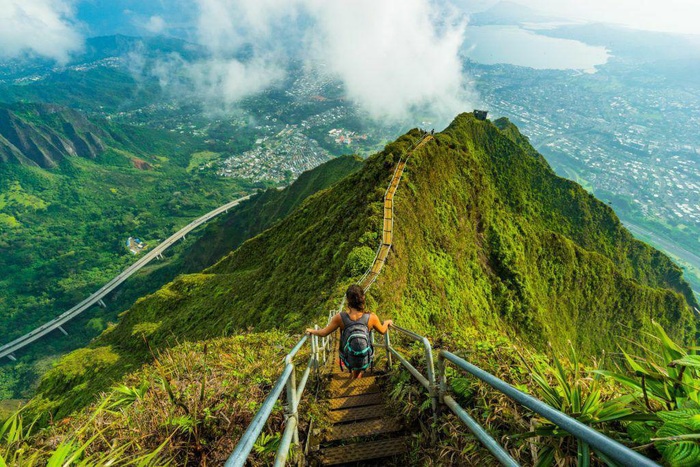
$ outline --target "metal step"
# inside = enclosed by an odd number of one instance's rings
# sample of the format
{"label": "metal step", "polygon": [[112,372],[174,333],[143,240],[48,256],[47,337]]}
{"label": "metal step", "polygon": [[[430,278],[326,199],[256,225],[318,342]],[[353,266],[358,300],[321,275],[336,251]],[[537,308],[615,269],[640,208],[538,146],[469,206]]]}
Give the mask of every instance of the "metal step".
{"label": "metal step", "polygon": [[331,393],[331,397],[334,398],[357,396],[367,394],[371,394],[380,393],[381,389],[378,385],[374,384],[375,385],[361,386],[353,386],[342,388],[335,389]]}
{"label": "metal step", "polygon": [[332,426],[329,432],[324,435],[324,441],[334,441],[358,437],[391,433],[401,430],[401,424],[397,419],[391,418],[385,418],[381,419],[375,419],[336,425]]}
{"label": "metal step", "polygon": [[330,409],[333,410],[379,404],[382,402],[382,395],[378,392],[375,393],[363,394],[355,396],[334,398],[329,400]]}
{"label": "metal step", "polygon": [[349,422],[382,417],[385,413],[385,406],[381,404],[380,404],[344,409],[333,410],[329,412],[329,421],[334,424],[336,423]]}
{"label": "metal step", "polygon": [[407,451],[410,439],[410,437],[399,437],[380,441],[364,442],[337,447],[321,449],[320,454],[320,460],[323,465],[335,465],[381,458],[401,454]]}
{"label": "metal step", "polygon": [[356,378],[352,378],[350,374],[339,374],[332,376],[330,384],[330,390],[333,391],[340,389],[355,387],[367,387],[376,384],[377,380],[377,376],[368,376],[355,379]]}

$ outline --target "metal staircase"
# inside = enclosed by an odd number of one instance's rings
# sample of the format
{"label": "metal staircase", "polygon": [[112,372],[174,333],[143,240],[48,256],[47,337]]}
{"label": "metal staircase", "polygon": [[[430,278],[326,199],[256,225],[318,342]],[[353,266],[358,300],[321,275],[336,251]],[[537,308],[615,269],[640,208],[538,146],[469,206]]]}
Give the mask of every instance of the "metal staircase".
{"label": "metal staircase", "polygon": [[326,416],[331,428],[322,433],[312,432],[308,440],[309,450],[309,458],[323,466],[362,462],[364,466],[370,461],[380,460],[384,466],[386,458],[402,455],[407,451],[410,441],[400,420],[387,405],[383,388],[385,376],[380,372],[374,371],[359,379],[351,379],[348,372],[342,372],[338,363],[338,347],[333,346],[335,350],[326,365],[329,376],[328,391],[328,398],[323,402],[328,408]]}

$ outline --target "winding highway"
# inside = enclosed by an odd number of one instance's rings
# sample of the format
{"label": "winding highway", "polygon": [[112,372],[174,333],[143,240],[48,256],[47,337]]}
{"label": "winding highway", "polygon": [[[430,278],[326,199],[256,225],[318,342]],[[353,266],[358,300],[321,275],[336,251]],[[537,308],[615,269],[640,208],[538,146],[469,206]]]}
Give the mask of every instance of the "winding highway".
{"label": "winding highway", "polygon": [[13,353],[51,332],[58,329],[67,335],[61,326],[96,304],[104,305],[102,299],[156,257],[161,256],[163,252],[177,241],[185,237],[189,232],[231,208],[248,199],[253,195],[249,195],[230,202],[215,209],[190,223],[164,241],[99,289],[77,305],[50,321],[22,336],[0,347],[0,358],[7,357],[14,360]]}

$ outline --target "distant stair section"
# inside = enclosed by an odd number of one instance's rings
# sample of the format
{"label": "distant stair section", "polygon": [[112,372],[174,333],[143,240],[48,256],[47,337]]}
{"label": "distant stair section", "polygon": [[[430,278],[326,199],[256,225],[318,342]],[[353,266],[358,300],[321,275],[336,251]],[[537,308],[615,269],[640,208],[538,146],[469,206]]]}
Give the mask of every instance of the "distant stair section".
{"label": "distant stair section", "polygon": [[[359,379],[352,379],[349,373],[343,373],[337,363],[339,359],[337,346],[334,346],[332,356],[327,363],[331,366],[330,377],[327,421],[331,423],[331,428],[319,439],[311,438],[311,444],[319,451],[317,457],[321,465],[335,465],[361,462],[363,465],[372,460],[380,460],[380,466],[389,458],[404,454],[408,448],[410,437],[402,433],[404,428],[399,420],[386,405],[380,386],[381,376],[375,373]],[[412,153],[433,139],[433,135],[425,134],[406,154],[398,163],[384,196],[382,239],[372,265],[358,283],[365,291],[369,289],[381,272],[391,249],[393,238],[394,212],[394,199],[408,160]],[[342,312],[345,301],[337,311]]]}
{"label": "distant stair section", "polygon": [[391,181],[384,197],[384,212],[382,238],[381,242],[372,265],[358,283],[366,292],[379,275],[385,263],[392,246],[393,238],[393,231],[394,215],[393,210],[395,194],[402,176],[408,159],[413,152],[426,144],[433,139],[432,135],[427,134],[412,148],[409,151],[398,163]]}

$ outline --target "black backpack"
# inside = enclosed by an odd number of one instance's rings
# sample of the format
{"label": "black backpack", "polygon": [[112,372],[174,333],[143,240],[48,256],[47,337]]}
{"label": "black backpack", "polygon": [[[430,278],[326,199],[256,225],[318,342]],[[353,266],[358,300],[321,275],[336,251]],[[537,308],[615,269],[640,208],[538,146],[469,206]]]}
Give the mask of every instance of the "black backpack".
{"label": "black backpack", "polygon": [[361,371],[365,370],[372,365],[373,357],[373,349],[368,324],[370,317],[370,313],[365,313],[358,321],[353,321],[346,312],[340,312],[344,327],[341,335],[339,353],[341,362],[340,365],[342,370],[344,364],[348,370]]}

